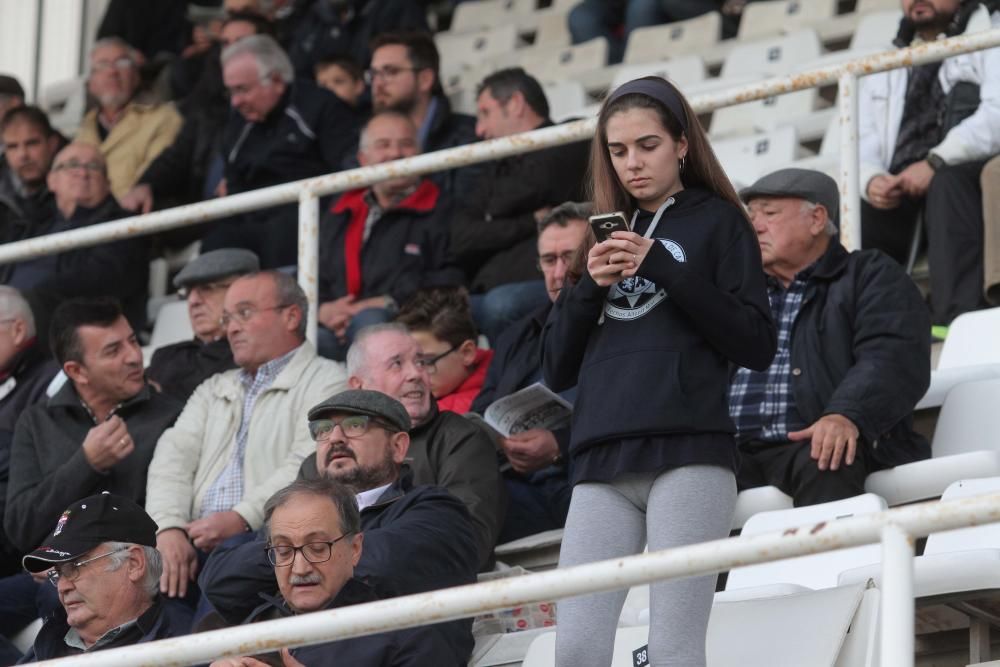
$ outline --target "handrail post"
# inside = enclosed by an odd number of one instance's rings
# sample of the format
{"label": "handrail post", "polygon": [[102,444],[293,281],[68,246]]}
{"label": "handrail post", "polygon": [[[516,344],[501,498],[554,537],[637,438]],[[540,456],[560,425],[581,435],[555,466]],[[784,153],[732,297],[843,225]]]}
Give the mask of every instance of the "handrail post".
{"label": "handrail post", "polygon": [[914,617],[915,611],[913,573],[914,542],[912,536],[897,524],[889,523],[883,527],[881,535],[882,549],[882,590],[880,624],[881,633],[880,662],[881,667],[913,667],[915,642],[914,637],[915,628]]}
{"label": "handrail post", "polygon": [[315,345],[318,331],[318,280],[319,258],[319,198],[310,188],[303,188],[299,194],[298,245],[298,259],[297,266],[298,282],[305,294],[308,301],[307,317],[306,339]]}
{"label": "handrail post", "polygon": [[841,74],[838,80],[838,98],[840,141],[840,231],[841,242],[849,252],[861,248],[860,191],[859,177],[858,128],[858,77],[850,71]]}

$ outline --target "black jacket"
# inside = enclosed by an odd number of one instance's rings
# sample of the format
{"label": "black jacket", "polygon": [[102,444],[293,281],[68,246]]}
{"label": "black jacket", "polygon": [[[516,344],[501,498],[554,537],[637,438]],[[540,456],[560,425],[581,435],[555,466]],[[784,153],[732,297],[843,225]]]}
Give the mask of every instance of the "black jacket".
{"label": "black jacket", "polygon": [[791,337],[792,386],[798,410],[805,421],[811,424],[823,415],[835,413],[848,417],[858,427],[863,441],[872,446],[873,456],[879,467],[888,467],[930,457],[930,444],[912,429],[912,410],[930,384],[930,321],[928,311],[915,285],[894,261],[879,251],[870,250],[848,253],[839,242],[831,241],[830,247],[817,264],[807,286]]}
{"label": "black jacket", "polygon": [[199,385],[214,374],[236,368],[227,339],[222,338],[206,344],[197,339],[177,343],[157,349],[154,353],[146,372],[147,378],[159,385],[163,393],[184,404]]}
{"label": "black jacket", "polygon": [[357,135],[360,119],[355,111],[331,92],[315,85],[311,80],[298,79],[286,90],[284,96],[261,123],[250,122],[233,109],[223,131],[222,147],[226,163],[227,192],[232,194],[328,173],[338,171],[357,144]]}
{"label": "black jacket", "polygon": [[[355,576],[368,582],[381,592],[405,595],[475,582],[479,561],[474,532],[464,505],[442,488],[427,486],[412,486],[409,475],[405,474],[379,498],[377,503],[362,510],[361,519],[364,542],[361,558],[355,570]],[[237,546],[216,548],[206,563],[199,580],[200,588],[222,617],[229,623],[239,623],[253,611],[259,593],[276,594],[277,586],[272,567],[267,560],[262,539]],[[472,650],[471,622],[464,620],[446,623],[440,627],[454,653],[462,660],[467,660]]]}
{"label": "black jacket", "polygon": [[318,62],[339,55],[348,55],[364,67],[368,65],[371,55],[369,45],[375,36],[386,32],[411,31],[429,32],[426,16],[426,3],[412,0],[352,0],[343,4],[351,7],[345,15],[330,2],[317,0],[299,23],[289,49],[289,54],[298,76],[312,78],[314,74],[313,69]]}
{"label": "black jacket", "polygon": [[675,203],[665,211],[654,234],[655,241],[634,279],[627,279],[610,289],[599,287],[586,272],[575,286],[564,287],[542,332],[542,365],[547,386],[558,392],[576,384],[578,388],[573,417],[571,451],[575,454],[597,444],[622,438],[675,434],[730,433],[735,430],[728,413],[729,362],[760,370],[769,366],[777,346],[756,237],[744,214],[732,204],[706,191],[687,189],[675,195]]}
{"label": "black jacket", "polygon": [[0,155],[0,243],[9,243],[29,238],[35,226],[42,223],[50,214],[52,203],[52,197],[46,186],[30,196],[20,192],[14,182],[15,176],[4,158]]}
{"label": "black jacket", "polygon": [[[458,658],[437,626],[402,629],[297,648],[291,651],[292,656],[305,665],[348,665],[352,667],[445,667],[449,665],[464,667],[468,660]],[[357,579],[350,579],[325,609],[327,610],[375,601],[379,599],[372,587]],[[294,615],[282,598],[261,593],[264,603],[254,610],[244,623],[286,618]]]}
{"label": "black jacket", "polygon": [[[453,112],[449,101],[444,95],[436,95],[435,100],[436,108],[426,137],[421,148],[423,154],[456,147],[476,142],[477,138],[475,133],[476,119],[468,115]],[[452,198],[471,192],[475,187],[479,179],[485,172],[486,164],[479,163],[459,168],[435,172],[427,176],[441,188],[442,193]]]}
{"label": "black jacket", "polygon": [[[360,248],[360,290],[353,294],[359,299],[389,294],[398,303],[402,303],[421,287],[461,284],[461,271],[446,265],[449,207],[441,197],[437,186],[429,180],[423,180],[415,191],[396,206],[385,211],[372,227],[368,240]],[[338,199],[320,222],[320,247],[319,296],[321,304],[344,296],[349,292],[346,246],[350,243],[359,243],[370,207],[368,201],[370,189],[348,191]]]}
{"label": "black jacket", "polygon": [[24,412],[15,429],[4,526],[14,546],[23,552],[31,551],[42,541],[67,506],[78,499],[106,490],[129,498],[140,504],[144,504],[147,472],[157,442],[163,431],[173,423],[184,406],[146,386],[137,394],[123,403],[116,413],[124,420],[135,447],[133,453],[103,474],[89,466],[81,445],[95,422],[84,408],[72,383],[68,380],[61,389],[47,401],[33,406]]}
{"label": "black jacket", "polygon": [[[48,316],[56,306],[64,300],[76,297],[110,295],[120,299],[126,316],[134,328],[138,329],[144,326],[149,272],[148,239],[144,237],[131,237],[123,240],[58,253],[53,259],[40,258],[0,267],[0,281],[22,288],[35,316],[37,330],[41,338],[45,340],[48,329]],[[111,194],[94,208],[78,206],[70,218],[66,218],[52,201],[47,218],[32,226],[25,238],[34,238],[56,232],[82,228],[131,215],[119,207]],[[18,283],[18,272],[32,266],[43,266],[44,275],[25,288]]]}
{"label": "black jacket", "polygon": [[[158,595],[152,606],[136,619],[136,624],[96,651],[127,646],[184,635],[190,622],[189,618],[182,619],[173,612]],[[64,608],[59,604],[51,618],[43,625],[35,639],[34,644],[17,664],[24,664],[83,654],[80,650],[68,646],[64,640],[69,628]]]}
{"label": "black jacket", "polygon": [[[60,368],[54,361],[46,359],[43,351],[36,343],[27,349],[12,363],[12,367],[0,382],[0,518],[3,517],[6,501],[6,495],[9,478],[11,450],[15,425],[19,417],[28,407],[44,399],[47,387]],[[14,548],[0,525],[0,577],[21,572],[20,552]]]}
{"label": "black jacket", "polygon": [[[451,251],[457,263],[465,272],[473,292],[480,293],[503,284],[538,279],[536,236],[538,227],[533,213],[540,208],[555,206],[569,200],[579,201],[583,200],[584,178],[588,162],[589,141],[569,144],[512,156],[488,164],[467,197],[463,197],[452,219],[451,236]],[[552,122],[547,121],[539,127],[550,127]]]}

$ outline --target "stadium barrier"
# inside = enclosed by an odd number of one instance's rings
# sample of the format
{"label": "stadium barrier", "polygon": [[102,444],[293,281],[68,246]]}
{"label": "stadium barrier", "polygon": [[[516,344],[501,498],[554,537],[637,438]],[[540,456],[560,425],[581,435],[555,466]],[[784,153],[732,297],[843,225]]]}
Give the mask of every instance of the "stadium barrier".
{"label": "stadium barrier", "polygon": [[882,546],[882,600],[880,612],[880,665],[887,667],[912,667],[914,659],[914,622],[913,571],[914,539],[931,533],[1000,521],[1000,494],[989,494],[946,501],[935,501],[752,536],[742,536],[539,573],[447,589],[131,646],[38,663],[39,665],[121,667],[200,664],[222,656],[250,655],[275,651],[280,647],[295,647],[467,617],[486,612],[589,593],[627,588],[660,580],[712,574],[741,566],[880,542]]}
{"label": "stadium barrier", "polygon": [[[307,337],[314,342],[317,329],[319,197],[364,186],[403,175],[424,174],[487,161],[593,137],[597,119],[588,118],[517,135],[424,154],[384,164],[353,169],[105,223],[11,243],[0,246],[0,265],[133,236],[146,235],[201,223],[259,209],[299,202],[298,280],[310,302]],[[850,250],[859,248],[860,232],[857,81],[860,76],[943,59],[958,54],[1000,46],[1000,28],[858,58],[850,62],[777,77],[693,97],[690,101],[696,113],[705,113],[718,108],[810,88],[837,83],[841,145],[840,159],[841,241]]]}

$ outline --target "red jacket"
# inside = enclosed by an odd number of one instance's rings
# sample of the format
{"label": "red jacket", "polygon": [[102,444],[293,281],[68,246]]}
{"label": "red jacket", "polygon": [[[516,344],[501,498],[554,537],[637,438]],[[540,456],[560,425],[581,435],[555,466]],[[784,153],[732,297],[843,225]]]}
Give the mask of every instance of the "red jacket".
{"label": "red jacket", "polygon": [[472,373],[451,393],[438,399],[438,408],[442,411],[452,411],[460,414],[464,414],[470,411],[473,402],[483,386],[490,363],[494,354],[492,350],[478,349],[474,361]]}

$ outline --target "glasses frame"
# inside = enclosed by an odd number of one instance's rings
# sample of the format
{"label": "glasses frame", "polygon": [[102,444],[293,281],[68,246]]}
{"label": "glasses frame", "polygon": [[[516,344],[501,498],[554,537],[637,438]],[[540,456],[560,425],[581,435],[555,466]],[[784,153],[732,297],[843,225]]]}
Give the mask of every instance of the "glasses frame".
{"label": "glasses frame", "polygon": [[236,280],[231,281],[216,281],[197,284],[190,286],[179,287],[177,291],[178,298],[184,300],[195,291],[199,291],[203,293],[209,293],[228,289]]}
{"label": "glasses frame", "polygon": [[[356,439],[364,436],[370,429],[374,425],[394,433],[398,431],[395,428],[376,418],[370,415],[350,415],[337,421],[331,418],[326,418],[310,420],[308,423],[309,432],[313,440],[317,442],[322,439],[333,433],[334,429],[339,426],[347,439]],[[360,419],[364,421],[364,431],[356,435],[349,435],[343,426],[343,422],[349,419]],[[313,425],[321,422],[331,422],[333,425],[328,432],[318,436],[314,434]]]}
{"label": "glasses frame", "polygon": [[57,172],[74,170],[75,169],[82,169],[85,171],[95,173],[105,173],[106,167],[97,161],[81,162],[75,159],[72,159],[59,164],[55,164],[51,167],[51,171]]}
{"label": "glasses frame", "polygon": [[461,344],[457,345],[454,345],[446,351],[432,357],[417,359],[416,364],[425,369],[428,374],[432,375],[437,372],[436,364],[443,358],[456,351],[461,347]]}
{"label": "glasses frame", "polygon": [[540,270],[544,272],[546,265],[545,257],[548,256],[552,257],[551,269],[552,268],[556,267],[561,259],[567,266],[571,265],[574,258],[578,250],[574,250],[552,255],[548,254],[539,256],[536,262],[536,267]]}
{"label": "glasses frame", "polygon": [[[47,571],[46,576],[50,584],[57,588],[60,579],[64,578],[71,582],[74,582],[79,579],[81,569],[84,565],[115,554],[127,551],[131,548],[127,546],[81,561],[54,564],[52,568]],[[68,566],[73,567],[73,574],[62,575],[58,572],[58,568]]]}
{"label": "glasses frame", "polygon": [[[261,312],[272,311],[280,311],[295,304],[281,304],[276,306],[268,307],[244,306],[238,309],[236,313],[223,312],[219,319],[219,323],[223,328],[227,328],[231,320],[234,320],[240,324],[245,324],[251,320],[254,316]],[[250,311],[248,315],[243,315],[238,312],[241,311]]]}
{"label": "glasses frame", "polygon": [[[317,564],[329,561],[332,557],[333,544],[334,545],[354,533],[348,532],[335,539],[330,541],[316,541],[297,546],[291,545],[284,545],[276,546],[269,543],[265,546],[265,550],[268,561],[274,567],[290,567],[294,562],[297,554],[301,554],[308,563]],[[305,548],[319,544],[326,545],[328,554],[326,557],[320,560],[312,560],[305,552]],[[277,563],[277,549],[288,549],[292,549],[292,554],[287,563]]]}
{"label": "glasses frame", "polygon": [[363,78],[365,83],[370,86],[378,78],[384,78],[388,80],[394,79],[402,73],[406,71],[415,72],[425,68],[409,67],[400,67],[392,65],[383,68],[379,70],[372,68],[367,69],[363,74]]}

